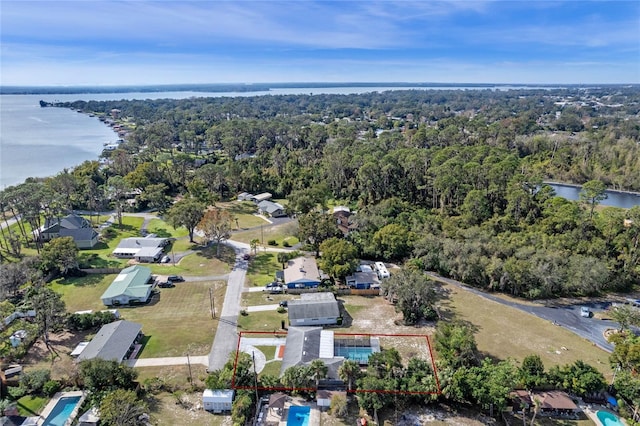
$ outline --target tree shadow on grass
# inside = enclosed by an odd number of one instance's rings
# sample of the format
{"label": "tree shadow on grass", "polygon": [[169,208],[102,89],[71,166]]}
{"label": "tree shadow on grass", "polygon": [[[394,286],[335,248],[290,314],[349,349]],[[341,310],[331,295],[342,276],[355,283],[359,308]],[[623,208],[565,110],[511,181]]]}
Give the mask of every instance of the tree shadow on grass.
{"label": "tree shadow on grass", "polygon": [[101,283],[103,278],[103,274],[88,274],[83,277],[69,277],[63,278],[58,281],[58,284],[63,285],[73,285],[78,287],[91,286]]}
{"label": "tree shadow on grass", "polygon": [[220,246],[220,256],[216,256],[217,250],[216,246],[217,245],[213,244],[209,246],[196,246],[192,248],[196,252],[196,256],[200,256],[208,260],[217,259],[227,264],[231,265],[235,265],[235,251],[231,248],[227,246],[223,245]]}

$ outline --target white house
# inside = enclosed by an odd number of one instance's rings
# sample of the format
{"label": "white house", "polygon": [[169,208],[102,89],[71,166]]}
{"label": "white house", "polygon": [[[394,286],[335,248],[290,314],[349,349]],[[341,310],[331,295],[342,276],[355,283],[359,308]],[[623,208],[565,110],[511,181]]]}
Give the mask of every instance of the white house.
{"label": "white house", "polygon": [[234,390],[230,389],[219,390],[205,389],[203,393],[203,406],[204,410],[216,413],[220,413],[224,411],[231,411],[234,394]]}
{"label": "white house", "polygon": [[135,258],[136,261],[149,263],[159,261],[163,254],[163,249],[170,241],[166,238],[157,238],[152,235],[145,237],[132,237],[122,239],[112,254],[116,257],[121,258]]}

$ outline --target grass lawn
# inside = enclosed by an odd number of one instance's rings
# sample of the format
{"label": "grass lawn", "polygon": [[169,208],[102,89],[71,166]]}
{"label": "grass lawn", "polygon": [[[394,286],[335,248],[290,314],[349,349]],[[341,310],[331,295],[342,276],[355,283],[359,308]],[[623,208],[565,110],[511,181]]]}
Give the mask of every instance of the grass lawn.
{"label": "grass lawn", "polygon": [[287,240],[292,246],[298,242],[296,234],[297,236],[298,225],[296,221],[292,221],[281,225],[271,225],[265,222],[259,228],[255,228],[240,232],[233,233],[232,238],[234,240],[247,243],[255,239],[259,240],[261,245],[267,245],[269,240],[276,240],[278,247],[282,247],[283,240]]}
{"label": "grass lawn", "polygon": [[252,202],[246,201],[247,202],[233,201],[234,202],[216,203],[216,206],[227,211],[231,214],[233,219],[232,224],[232,230],[236,231],[240,230],[244,230],[267,224],[269,223],[261,218],[254,215],[258,212],[256,205]]}
{"label": "grass lawn", "polygon": [[248,315],[239,315],[238,320],[238,326],[241,331],[267,331],[272,332],[281,330],[281,321],[284,320],[286,325],[288,320],[288,316],[287,312],[279,313],[275,311],[267,311],[248,313]]}
{"label": "grass lawn", "polygon": [[[118,307],[124,319],[140,323],[145,337],[143,343],[146,345],[139,356],[143,358],[169,356],[204,355],[209,352],[217,324],[211,317],[210,309],[209,288],[215,288],[214,297],[217,310],[221,310],[226,286],[224,282],[203,281],[178,283],[174,288],[162,289],[159,295],[154,296],[150,304],[133,307]],[[99,298],[115,277],[115,275],[91,275],[86,277],[74,279],[57,280],[51,285],[54,290],[61,293],[69,312],[92,309],[97,310],[105,309]]]}
{"label": "grass lawn", "polygon": [[264,368],[259,374],[259,376],[271,375],[272,376],[278,377],[280,376],[280,372],[282,365],[282,361],[274,361],[266,363]]}
{"label": "grass lawn", "polygon": [[147,232],[155,234],[159,237],[164,238],[178,238],[188,236],[188,230],[184,227],[179,227],[178,229],[174,229],[170,224],[161,219],[151,219],[147,225]]}
{"label": "grass lawn", "polygon": [[450,298],[443,305],[453,311],[456,317],[472,324],[477,328],[475,336],[480,351],[498,359],[512,358],[521,362],[526,355],[535,354],[540,356],[546,368],[556,365],[562,365],[581,360],[593,366],[604,374],[606,378],[611,379],[613,373],[608,362],[609,354],[586,340],[561,327],[555,326],[549,322],[511,307],[505,306],[452,286],[445,286],[450,292]]}
{"label": "grass lawn", "polygon": [[182,258],[174,267],[172,263],[162,264],[152,264],[144,265],[150,267],[153,273],[160,274],[179,274],[193,276],[213,276],[226,274],[230,272],[232,266],[235,262],[235,253],[232,248],[225,246],[220,247],[220,258],[216,258],[216,247],[206,247],[197,245],[192,249],[196,252]]}
{"label": "grass lawn", "polygon": [[20,415],[26,417],[31,416],[35,416],[39,414],[45,406],[49,399],[45,397],[26,395],[17,400],[17,405],[18,411]]}
{"label": "grass lawn", "polygon": [[144,219],[141,217],[123,216],[122,220],[123,222],[122,226],[116,223],[109,227],[103,234],[100,241],[94,248],[80,251],[79,256],[80,264],[84,267],[88,266],[96,268],[117,267],[124,267],[129,259],[120,259],[110,256],[119,243],[121,239],[129,237],[136,237],[140,236],[140,229],[143,223]]}
{"label": "grass lawn", "polygon": [[249,262],[247,274],[247,283],[249,287],[258,286],[264,286],[268,283],[274,281],[275,277],[275,272],[282,269],[282,265],[277,260],[277,254],[272,252],[262,252],[258,251],[256,255],[252,257],[250,262]]}
{"label": "grass lawn", "polygon": [[[143,386],[146,379],[160,378],[166,386],[184,389],[190,387],[189,378],[189,367],[186,365],[174,365],[172,366],[140,367],[135,369],[139,373],[138,380]],[[194,385],[203,386],[207,376],[205,365],[191,363],[191,374],[193,378]]]}
{"label": "grass lawn", "polygon": [[271,294],[268,292],[244,292],[242,295],[241,306],[245,307],[250,306],[264,305],[277,304],[284,300],[290,300],[294,298],[294,296],[285,294]]}

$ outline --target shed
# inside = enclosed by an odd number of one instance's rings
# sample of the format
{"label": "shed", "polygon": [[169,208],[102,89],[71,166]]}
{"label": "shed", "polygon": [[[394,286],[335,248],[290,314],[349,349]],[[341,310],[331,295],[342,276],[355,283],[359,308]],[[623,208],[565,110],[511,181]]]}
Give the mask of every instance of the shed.
{"label": "shed", "polygon": [[203,393],[203,404],[204,410],[209,411],[216,413],[220,413],[224,411],[231,411],[234,394],[234,390],[230,389],[219,390],[205,389]]}
{"label": "shed", "polygon": [[333,390],[319,389],[316,395],[316,402],[319,407],[330,407],[331,403],[331,399],[332,399],[334,395],[342,395],[346,400],[346,392],[342,391]]}

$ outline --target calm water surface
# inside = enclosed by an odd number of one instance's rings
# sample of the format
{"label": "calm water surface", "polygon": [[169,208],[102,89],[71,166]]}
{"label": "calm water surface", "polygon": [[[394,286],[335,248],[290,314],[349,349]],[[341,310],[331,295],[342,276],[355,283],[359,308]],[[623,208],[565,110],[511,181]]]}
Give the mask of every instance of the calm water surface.
{"label": "calm water surface", "polygon": [[[602,205],[625,208],[629,208],[640,205],[640,194],[610,191],[607,191],[607,198],[599,203]],[[579,196],[581,189],[580,187],[553,183],[548,183],[555,191],[557,195],[570,200],[580,200]]]}

